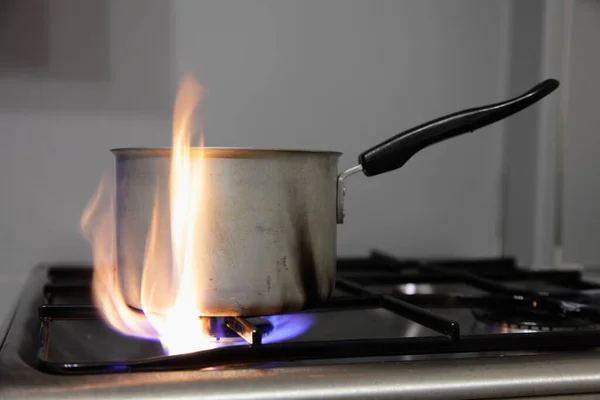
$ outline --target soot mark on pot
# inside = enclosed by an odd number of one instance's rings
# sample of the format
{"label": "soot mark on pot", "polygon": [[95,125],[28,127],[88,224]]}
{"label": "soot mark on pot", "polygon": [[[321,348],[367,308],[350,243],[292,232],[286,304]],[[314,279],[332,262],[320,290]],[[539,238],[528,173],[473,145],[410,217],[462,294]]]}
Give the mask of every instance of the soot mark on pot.
{"label": "soot mark on pot", "polygon": [[298,262],[293,265],[299,269],[299,276],[303,291],[304,291],[303,308],[311,307],[320,303],[319,284],[319,274],[313,247],[310,240],[311,234],[308,224],[307,217],[307,198],[303,185],[298,185],[296,176],[292,181],[286,181],[284,185],[290,201],[290,209],[285,213],[289,218],[290,225],[295,232],[292,240],[295,248],[295,256]]}
{"label": "soot mark on pot", "polygon": [[248,315],[247,308],[242,305],[237,299],[238,298],[234,298],[234,300],[236,304],[239,308],[239,314],[237,315]]}
{"label": "soot mark on pot", "polygon": [[308,307],[313,306],[320,303],[317,265],[315,259],[313,252],[313,249],[308,239],[310,237],[307,228],[305,224],[300,223],[298,226],[299,230],[299,234],[297,248],[299,260],[300,276],[305,294],[306,302],[305,306]]}
{"label": "soot mark on pot", "polygon": [[269,276],[271,275],[267,276],[266,280],[267,290],[269,293],[271,290],[271,276]]}
{"label": "soot mark on pot", "polygon": [[281,271],[283,269],[288,270],[287,262],[287,258],[288,257],[284,256],[277,260],[277,267],[278,271]]}
{"label": "soot mark on pot", "polygon": [[255,230],[260,233],[266,233],[277,234],[279,233],[278,230],[264,226],[259,224],[255,226]]}

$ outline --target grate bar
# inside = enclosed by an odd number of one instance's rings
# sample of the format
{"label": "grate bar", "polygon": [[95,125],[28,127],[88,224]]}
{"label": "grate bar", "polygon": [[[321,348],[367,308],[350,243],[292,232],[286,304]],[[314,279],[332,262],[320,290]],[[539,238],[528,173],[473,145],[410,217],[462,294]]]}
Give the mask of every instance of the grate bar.
{"label": "grate bar", "polygon": [[43,289],[43,293],[46,298],[50,301],[54,296],[61,295],[89,295],[91,291],[90,285],[84,284],[61,284],[51,283],[45,285]]}
{"label": "grate bar", "polygon": [[454,340],[460,339],[460,327],[458,322],[447,319],[439,315],[388,295],[384,295],[382,296],[384,308],[398,314],[410,319],[430,329],[448,336]]}
{"label": "grate bar", "polygon": [[[440,316],[436,314],[404,301],[389,295],[380,295],[383,308],[396,314],[412,320],[430,329],[448,336],[454,340],[460,339],[460,327],[458,323]],[[338,279],[337,282],[341,288],[355,294],[368,295],[376,295],[364,287],[351,281],[344,279]]]}
{"label": "grate bar", "polygon": [[39,306],[38,315],[41,320],[48,319],[55,320],[59,319],[64,320],[79,320],[83,319],[88,320],[100,318],[100,314],[97,308],[93,305],[46,305]]}
{"label": "grate bar", "polygon": [[[357,270],[341,271],[341,274],[344,278],[365,284],[391,283],[397,284],[412,283],[446,283],[450,282],[448,274],[454,272],[459,274],[467,271],[459,270],[456,271],[452,270],[441,273],[430,271],[415,273],[407,273],[401,270],[396,271],[388,269],[380,269],[378,270],[370,270],[365,272]],[[539,271],[517,272],[513,271],[505,272],[487,272],[483,271],[478,275],[484,278],[498,280],[502,282],[514,280],[525,281],[538,281],[542,280],[550,283],[554,283],[562,285],[567,289],[571,288],[572,284],[576,284],[575,288],[579,288],[579,279],[581,275],[579,271]]]}
{"label": "grate bar", "polygon": [[[448,279],[466,283],[473,286],[486,291],[497,294],[501,293],[514,295],[529,296],[536,298],[542,296],[538,292],[520,289],[519,290],[509,287],[497,282],[469,272],[455,269],[449,269],[433,265],[427,262],[423,262],[420,266],[421,270],[431,273],[446,275]],[[389,265],[395,265],[396,260],[392,257],[381,253],[374,253],[375,257],[379,258],[383,261],[387,261]]]}
{"label": "grate bar", "polygon": [[258,345],[262,345],[262,335],[259,329],[243,317],[225,317],[225,325],[236,333],[252,346]]}
{"label": "grate bar", "polygon": [[80,280],[91,281],[93,274],[93,269],[88,266],[82,266],[75,265],[71,266],[54,266],[48,269],[48,277],[51,281],[62,280],[70,281],[75,280]]}
{"label": "grate bar", "polygon": [[340,288],[340,289],[355,295],[373,295],[373,293],[365,287],[347,279],[340,278],[336,280],[336,287]]}

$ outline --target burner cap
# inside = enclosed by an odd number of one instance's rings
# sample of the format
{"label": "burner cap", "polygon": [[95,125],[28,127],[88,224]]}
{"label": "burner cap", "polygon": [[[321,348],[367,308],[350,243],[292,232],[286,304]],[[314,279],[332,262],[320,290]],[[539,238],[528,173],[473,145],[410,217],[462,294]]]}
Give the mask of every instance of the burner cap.
{"label": "burner cap", "polygon": [[571,317],[552,315],[546,312],[535,310],[519,308],[511,308],[509,309],[473,309],[472,312],[476,319],[487,324],[515,330],[542,331],[565,330],[581,329],[593,327],[592,323],[588,321]]}

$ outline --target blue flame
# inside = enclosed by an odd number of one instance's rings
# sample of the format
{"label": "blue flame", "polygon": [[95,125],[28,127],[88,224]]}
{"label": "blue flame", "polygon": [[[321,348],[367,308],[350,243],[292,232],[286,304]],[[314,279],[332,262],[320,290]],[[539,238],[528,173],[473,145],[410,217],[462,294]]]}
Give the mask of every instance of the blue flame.
{"label": "blue flame", "polygon": [[[314,321],[314,317],[308,314],[297,313],[299,314],[274,315],[258,317],[267,321],[272,325],[263,331],[262,342],[264,344],[277,343],[292,339],[304,333],[310,328]],[[235,342],[223,340],[219,337],[215,337],[214,347],[217,348],[235,346],[243,346],[248,344],[241,338]],[[125,372],[128,367],[124,364],[116,363],[111,366],[112,372]],[[161,342],[158,338],[148,337],[146,340]],[[164,355],[168,355],[167,349],[163,349]]]}
{"label": "blue flame", "polygon": [[261,317],[267,320],[272,324],[273,328],[270,333],[263,337],[263,343],[267,344],[279,342],[291,339],[296,337],[307,331],[313,323],[313,316],[306,314],[290,314],[288,315],[277,315]]}
{"label": "blue flame", "polygon": [[109,370],[112,372],[123,372],[127,371],[128,368],[126,364],[125,366],[125,363],[119,362],[109,366]]}

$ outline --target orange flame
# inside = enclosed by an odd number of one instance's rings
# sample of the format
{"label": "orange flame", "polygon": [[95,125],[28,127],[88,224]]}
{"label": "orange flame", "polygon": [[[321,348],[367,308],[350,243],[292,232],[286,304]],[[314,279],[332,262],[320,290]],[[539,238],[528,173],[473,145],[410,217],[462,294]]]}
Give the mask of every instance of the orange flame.
{"label": "orange flame", "polygon": [[[126,303],[117,276],[116,235],[114,198],[114,183],[105,178],[83,212],[82,219],[82,230],[92,246],[94,262],[93,297],[105,320],[115,329],[127,335],[148,338],[159,338],[167,352],[172,355],[186,353],[216,347],[215,341],[203,328],[203,323],[196,305],[198,294],[195,283],[202,275],[198,268],[202,267],[205,244],[205,226],[202,222],[206,195],[204,174],[205,170],[202,137],[200,132],[200,149],[191,154],[194,110],[202,99],[204,90],[194,79],[187,77],[181,81],[174,109],[173,142],[169,188],[169,204],[170,216],[159,215],[160,206],[165,200],[161,197],[157,186],[154,209],[146,244],[140,292],[143,314],[134,311]],[[160,232],[171,231],[170,243],[166,243]]]}

